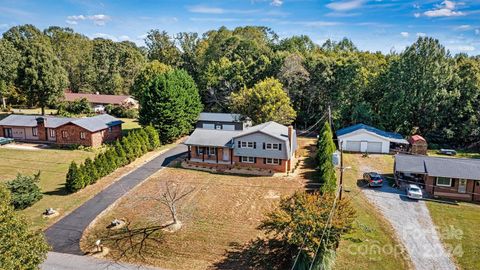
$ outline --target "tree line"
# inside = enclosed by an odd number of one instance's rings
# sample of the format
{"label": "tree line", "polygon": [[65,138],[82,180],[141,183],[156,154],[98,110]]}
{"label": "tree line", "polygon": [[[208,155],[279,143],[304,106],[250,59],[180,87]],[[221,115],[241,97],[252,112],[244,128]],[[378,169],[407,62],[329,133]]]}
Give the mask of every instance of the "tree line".
{"label": "tree line", "polygon": [[[387,53],[361,51],[349,40],[334,41],[328,40],[322,45],[316,44],[306,35],[281,38],[271,29],[264,27],[248,26],[231,29],[224,27],[204,33],[180,33],[173,35],[157,29],[151,29],[145,39],[145,47],[139,47],[130,42],[119,42],[98,38],[92,40],[68,28],[51,27],[41,31],[30,25],[14,27],[5,32],[0,42],[0,92],[9,102],[45,106],[51,104],[66,87],[76,92],[97,92],[111,94],[129,93],[135,95],[135,81],[144,69],[155,61],[173,69],[182,69],[193,79],[205,111],[223,112],[236,111],[253,113],[252,117],[264,120],[264,115],[256,115],[266,107],[272,112],[266,115],[286,115],[285,123],[292,121],[298,129],[306,129],[317,123],[330,105],[335,129],[360,122],[407,135],[415,133],[423,135],[432,143],[469,147],[479,147],[480,129],[480,57],[461,54],[452,56],[438,40],[427,37],[421,37],[403,51]],[[258,99],[238,109],[236,101],[249,96],[248,89],[261,91],[261,87],[279,88],[289,96],[287,102],[293,109],[293,113],[288,107],[270,108],[265,104],[273,99]]]}

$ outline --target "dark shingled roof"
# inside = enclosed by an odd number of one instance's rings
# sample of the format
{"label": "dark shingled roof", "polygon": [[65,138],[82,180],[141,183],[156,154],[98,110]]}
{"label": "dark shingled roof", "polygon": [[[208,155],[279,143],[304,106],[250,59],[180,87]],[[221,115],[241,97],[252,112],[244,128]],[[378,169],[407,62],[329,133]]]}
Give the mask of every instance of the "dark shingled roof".
{"label": "dark shingled roof", "polygon": [[430,176],[466,179],[475,180],[480,180],[480,159],[456,158],[437,157],[397,154],[395,157],[395,171],[404,172],[426,174]]}
{"label": "dark shingled roof", "polygon": [[36,119],[41,117],[47,120],[45,122],[45,127],[50,128],[56,128],[63,125],[70,123],[77,125],[89,131],[93,132],[108,128],[108,127],[118,125],[124,122],[114,117],[107,114],[104,114],[91,117],[77,118],[56,117],[50,116],[28,115],[18,115],[12,114],[5,118],[0,121],[0,125],[5,126],[30,127],[37,127],[37,121]]}
{"label": "dark shingled roof", "polygon": [[241,116],[240,114],[226,113],[217,113],[205,112],[201,112],[198,119],[199,121],[203,121],[222,122],[241,122]]}

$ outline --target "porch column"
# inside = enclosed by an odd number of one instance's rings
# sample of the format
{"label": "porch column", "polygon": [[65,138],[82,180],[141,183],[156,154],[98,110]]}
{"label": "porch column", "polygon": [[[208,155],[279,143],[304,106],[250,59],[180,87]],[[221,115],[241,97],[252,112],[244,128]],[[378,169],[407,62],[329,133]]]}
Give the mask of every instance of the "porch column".
{"label": "porch column", "polygon": [[188,147],[188,160],[191,160],[191,146],[190,145],[186,146]]}
{"label": "porch column", "polygon": [[205,147],[202,147],[202,162],[206,161],[205,160]]}
{"label": "porch column", "polygon": [[217,164],[219,162],[218,151],[218,147],[215,147],[216,162]]}
{"label": "porch column", "polygon": [[230,155],[230,159],[232,165],[233,163],[233,149],[229,149]]}

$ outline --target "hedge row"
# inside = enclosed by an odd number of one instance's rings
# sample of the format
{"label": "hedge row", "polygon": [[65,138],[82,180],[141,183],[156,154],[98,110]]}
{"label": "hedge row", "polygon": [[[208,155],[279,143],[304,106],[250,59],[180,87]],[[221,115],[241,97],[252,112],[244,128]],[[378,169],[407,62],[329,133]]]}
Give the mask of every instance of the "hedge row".
{"label": "hedge row", "polygon": [[65,186],[67,191],[71,192],[75,192],[89,185],[94,183],[99,179],[109,174],[118,168],[128,164],[144,154],[157,148],[160,146],[159,134],[153,127],[149,126],[148,127],[132,131],[121,139],[116,141],[114,145],[108,147],[106,151],[97,155],[94,159],[87,158],[84,163],[78,166],[73,160],[66,176],[66,182]]}

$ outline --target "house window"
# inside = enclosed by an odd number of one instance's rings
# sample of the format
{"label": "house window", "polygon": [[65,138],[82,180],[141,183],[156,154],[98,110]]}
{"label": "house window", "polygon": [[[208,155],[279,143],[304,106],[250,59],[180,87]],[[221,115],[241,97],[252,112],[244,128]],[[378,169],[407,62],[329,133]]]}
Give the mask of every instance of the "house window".
{"label": "house window", "polygon": [[199,156],[203,155],[203,152],[204,148],[202,147],[196,147],[196,152],[198,157]]}
{"label": "house window", "polygon": [[279,165],[280,163],[280,159],[270,158],[265,158],[265,163],[271,165]]}
{"label": "house window", "polygon": [[110,133],[112,133],[113,129],[113,127],[111,126],[109,126],[108,131]]}
{"label": "house window", "polygon": [[84,140],[85,138],[85,132],[80,132],[80,139]]}
{"label": "house window", "polygon": [[255,145],[254,142],[248,142],[242,141],[241,144],[241,148],[254,148]]}
{"label": "house window", "polygon": [[52,138],[56,136],[55,130],[53,129],[49,129],[50,138],[51,136]]}
{"label": "house window", "polygon": [[279,144],[277,143],[267,143],[266,145],[266,149],[269,150],[279,150]]}
{"label": "house window", "polygon": [[216,155],[216,148],[214,147],[209,147],[208,150],[208,155]]}
{"label": "house window", "polygon": [[32,130],[32,135],[34,136],[38,136],[38,131],[37,127],[33,127]]}
{"label": "house window", "polygon": [[436,180],[436,185],[439,186],[451,187],[452,180],[451,178],[441,177],[437,177]]}
{"label": "house window", "polygon": [[68,135],[67,131],[63,130],[62,132],[62,136],[63,138],[67,138],[68,136]]}
{"label": "house window", "polygon": [[215,129],[220,130],[222,129],[222,125],[215,125]]}
{"label": "house window", "polygon": [[255,159],[254,157],[242,156],[241,158],[241,162],[244,163],[255,163]]}

